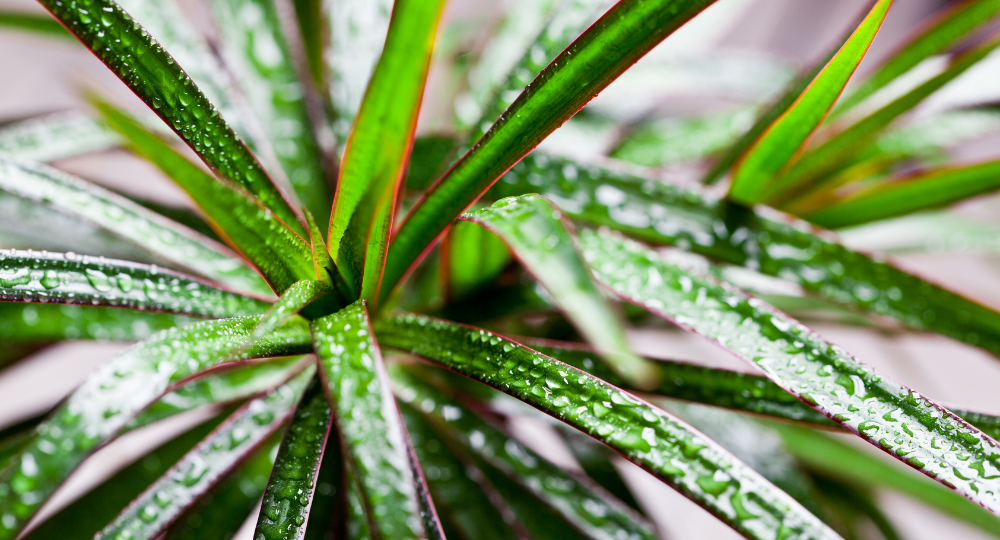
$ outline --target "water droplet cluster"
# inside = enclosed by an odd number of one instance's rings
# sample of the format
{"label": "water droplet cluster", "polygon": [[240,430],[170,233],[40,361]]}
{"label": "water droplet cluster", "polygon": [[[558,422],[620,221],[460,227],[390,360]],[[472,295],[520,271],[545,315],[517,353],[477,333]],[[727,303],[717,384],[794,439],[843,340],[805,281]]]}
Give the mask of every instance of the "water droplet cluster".
{"label": "water droplet cluster", "polygon": [[191,318],[174,314],[112,309],[100,307],[69,304],[47,304],[0,302],[0,338],[10,342],[30,342],[87,339],[126,342],[133,342],[147,337],[155,332],[176,326],[182,326],[196,320]]}
{"label": "water droplet cluster", "polygon": [[515,397],[596,438],[648,470],[750,538],[837,538],[836,534],[793,500],[711,441],[668,414],[590,375],[523,347],[493,333],[412,314],[405,314],[379,320],[376,326],[381,343],[427,358]]}

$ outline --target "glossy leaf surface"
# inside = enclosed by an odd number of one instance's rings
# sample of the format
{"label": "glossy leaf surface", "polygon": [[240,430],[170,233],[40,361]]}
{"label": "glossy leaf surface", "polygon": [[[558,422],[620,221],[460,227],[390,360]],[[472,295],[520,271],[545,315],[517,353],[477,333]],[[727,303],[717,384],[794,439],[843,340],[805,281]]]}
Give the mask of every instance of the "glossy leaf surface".
{"label": "glossy leaf surface", "polygon": [[1000,314],[972,301],[904,272],[891,264],[851,250],[793,224],[785,223],[750,210],[660,182],[538,154],[528,157],[509,172],[490,194],[498,198],[536,192],[543,193],[571,217],[618,230],[651,243],[675,245],[715,259],[747,267],[762,273],[795,282],[833,304],[891,317],[910,327],[940,333],[995,353],[1000,353]]}
{"label": "glossy leaf surface", "polygon": [[134,150],[154,163],[190,195],[209,218],[217,232],[254,264],[279,294],[296,281],[313,278],[315,273],[310,246],[274,214],[248,193],[231,183],[213,177],[172,149],[162,139],[146,130],[126,114],[100,102],[98,107],[111,125],[129,140]]}
{"label": "glossy leaf surface", "polygon": [[41,0],[41,4],[72,32],[196,152],[210,168],[241,186],[256,197],[297,232],[304,233],[297,216],[250,151],[195,84],[154,38],[142,30],[123,9],[111,0]]}
{"label": "glossy leaf surface", "polygon": [[465,451],[474,454],[500,470],[514,482],[521,484],[536,499],[589,538],[611,540],[617,538],[642,539],[655,539],[656,534],[650,525],[598,487],[575,478],[484,420],[466,407],[405,371],[400,369],[393,372],[393,381],[399,399],[425,415],[464,447]]}
{"label": "glossy leaf surface", "polygon": [[321,373],[342,439],[346,462],[356,480],[358,495],[373,536],[384,538],[426,538],[415,482],[417,476],[411,468],[407,437],[392,395],[382,358],[370,327],[364,301],[358,301],[336,313],[313,321],[312,327],[315,350],[320,359]]}
{"label": "glossy leaf surface", "polygon": [[318,298],[331,291],[329,286],[321,282],[309,280],[301,280],[291,285],[273,305],[263,314],[254,330],[241,347],[249,347],[259,339],[267,335],[294,317],[305,307]]}
{"label": "glossy leaf surface", "polygon": [[308,382],[314,375],[310,369],[286,384],[273,390],[266,395],[252,400],[235,412],[215,430],[182,458],[154,483],[110,524],[101,531],[100,536],[110,538],[126,537],[145,540],[155,538],[198,498],[202,496],[239,462],[245,458],[291,415]]}
{"label": "glossy leaf surface", "polygon": [[264,301],[230,292],[189,276],[151,266],[71,254],[55,254],[14,250],[0,250],[0,301],[43,302],[111,306],[205,317],[226,317],[256,314],[267,308],[268,304]]}
{"label": "glossy leaf surface", "polygon": [[295,411],[278,451],[274,468],[265,493],[254,536],[267,540],[292,538],[299,539],[304,537],[321,462],[332,422],[331,410],[319,381],[314,380]]}
{"label": "glossy leaf surface", "polygon": [[214,280],[246,291],[271,295],[270,290],[257,273],[226,247],[208,238],[142,207],[126,198],[78,178],[45,166],[29,164],[0,156],[0,190],[33,201],[44,204],[72,217],[98,226],[173,264]]}
{"label": "glossy leaf surface", "polygon": [[588,341],[596,347],[618,373],[638,386],[656,386],[656,373],[646,363],[630,352],[621,318],[602,297],[587,266],[580,257],[561,212],[552,207],[551,203],[538,195],[526,195],[516,198],[504,199],[485,209],[465,214],[462,219],[480,224],[493,232],[504,241],[519,260],[549,292],[564,314]]}
{"label": "glossy leaf surface", "polygon": [[879,0],[840,50],[816,76],[788,109],[778,117],[745,153],[734,167],[733,180],[728,196],[739,202],[748,203],[756,202],[775,175],[792,160],[823,121],[864,56],[889,10],[892,0]]}
{"label": "glossy leaf surface", "polygon": [[122,309],[66,304],[47,304],[0,302],[0,337],[6,344],[85,339],[131,342],[143,339],[158,331],[191,323],[198,319],[167,313],[145,312]]}
{"label": "glossy leaf surface", "polygon": [[[48,420],[39,426],[26,447],[18,454],[19,466],[0,471],[0,514],[13,516],[0,523],[0,539],[14,538],[27,521],[79,463],[118,432],[140,411],[153,402],[173,385],[198,372],[214,367],[229,356],[228,352],[249,335],[257,321],[257,317],[241,317],[217,321],[210,321],[164,331],[132,347],[116,359],[100,368],[69,397]],[[244,358],[301,354],[311,351],[307,328],[303,325],[288,325],[246,350]]]}
{"label": "glossy leaf surface", "polygon": [[749,538],[774,538],[780,529],[787,538],[838,538],[834,533],[785,494],[709,440],[675,418],[602,381],[493,333],[412,314],[384,318],[376,324],[380,343],[427,358],[515,397],[598,439],[649,471]]}
{"label": "glossy leaf surface", "polygon": [[330,250],[344,278],[370,303],[377,304],[392,220],[410,152],[439,20],[445,0],[399,0],[394,5],[388,36],[380,59],[375,69],[349,138],[341,167],[329,234]]}
{"label": "glossy leaf surface", "polygon": [[671,33],[710,4],[713,0],[657,0],[645,2],[624,2],[616,5],[555,59],[514,102],[480,141],[440,179],[411,212],[395,236],[389,250],[381,294],[385,296],[458,215],[465,210],[477,199],[504,173],[642,56]]}
{"label": "glossy leaf surface", "polygon": [[825,415],[900,460],[996,513],[1000,513],[1000,487],[993,471],[1000,470],[1000,444],[939,405],[850,356],[845,351],[826,342],[814,332],[761,301],[667,262],[653,251],[633,241],[585,230],[581,236],[585,256],[591,263],[598,279],[622,298],[708,338],[764,371],[772,381]]}

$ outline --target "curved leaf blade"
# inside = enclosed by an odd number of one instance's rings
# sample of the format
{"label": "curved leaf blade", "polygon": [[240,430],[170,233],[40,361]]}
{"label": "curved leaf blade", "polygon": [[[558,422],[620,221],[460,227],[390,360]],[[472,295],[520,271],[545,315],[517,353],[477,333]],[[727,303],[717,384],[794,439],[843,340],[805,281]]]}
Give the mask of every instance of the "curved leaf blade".
{"label": "curved leaf blade", "polygon": [[309,380],[313,378],[314,370],[308,370],[285,385],[249,402],[234,413],[147,489],[95,537],[104,538],[126,537],[147,540],[155,538],[195,501],[209,491],[225,474],[250,454],[291,416]]}
{"label": "curved leaf blade", "polygon": [[227,291],[192,277],[147,265],[69,254],[39,253],[15,250],[0,251],[0,301],[29,302],[48,302],[118,307],[213,318],[239,316],[259,313],[269,305],[261,300]]}
{"label": "curved leaf blade", "polygon": [[9,11],[5,10],[0,12],[0,28],[5,28],[17,30],[22,30],[46,36],[60,38],[71,38],[71,35],[56,21],[49,17],[26,12]]}
{"label": "curved leaf blade", "polygon": [[[13,517],[0,521],[0,539],[13,539],[42,504],[72,471],[91,453],[121,430],[133,417],[174,385],[197,373],[217,366],[230,357],[229,352],[251,332],[258,319],[254,317],[241,317],[215,321],[208,321],[161,332],[134,346],[91,376],[38,428],[24,449],[16,457],[19,466],[11,466],[0,472],[0,515]],[[312,351],[308,331],[304,325],[287,325],[243,353],[245,358],[302,354]]]}
{"label": "curved leaf blade", "polygon": [[336,313],[313,321],[311,325],[325,390],[332,406],[342,439],[346,462],[358,488],[358,495],[372,535],[385,538],[427,538],[415,482],[419,475],[412,469],[406,433],[389,387],[388,377],[371,330],[364,302],[358,301]]}
{"label": "curved leaf blade", "polygon": [[383,299],[410,268],[443,233],[455,217],[464,211],[490,187],[499,177],[653,47],[710,4],[714,0],[655,0],[647,2],[622,2],[617,4],[554,60],[515,101],[480,141],[440,179],[412,210],[393,239],[389,249],[381,293]]}
{"label": "curved leaf blade", "polygon": [[879,0],[851,36],[786,111],[782,113],[741,157],[735,166],[729,196],[736,201],[749,204],[756,202],[776,174],[792,160],[823,121],[863,58],[888,12],[892,0]]}
{"label": "curved leaf blade", "polygon": [[655,371],[629,349],[621,316],[605,301],[593,280],[590,270],[582,260],[563,215],[546,200],[538,195],[527,195],[516,198],[501,200],[490,207],[463,215],[461,219],[479,224],[491,231],[503,240],[526,268],[543,284],[567,318],[577,327],[582,335],[597,348],[615,371],[639,387],[651,387],[657,384]]}
{"label": "curved leaf blade", "polygon": [[9,345],[20,343],[37,343],[51,341],[86,339],[126,342],[133,342],[143,339],[156,332],[177,326],[184,326],[198,319],[167,313],[145,312],[123,309],[67,304],[48,304],[0,302],[0,340]]}
{"label": "curved leaf blade", "polygon": [[394,5],[387,38],[381,58],[376,66],[346,146],[330,223],[329,242],[335,262],[349,284],[368,302],[377,305],[392,221],[412,144],[439,20],[444,6],[445,0],[398,0]]}
{"label": "curved leaf blade", "polygon": [[707,509],[720,519],[749,538],[770,539],[782,532],[788,538],[838,538],[836,534],[785,494],[709,440],[675,418],[593,377],[493,333],[412,314],[385,317],[376,324],[380,342],[432,360],[517,398],[605,443]]}
{"label": "curved leaf blade", "polygon": [[[120,143],[120,137],[97,121],[78,113],[66,112],[32,117],[3,127],[0,131],[0,152],[11,156],[18,160],[43,163],[109,149]],[[52,23],[58,25],[58,23],[49,18]]]}
{"label": "curved leaf blade", "polygon": [[584,256],[592,263],[597,279],[625,300],[640,306],[689,330],[705,336],[760,369],[778,385],[870,443],[993,512],[1000,514],[1000,466],[1000,444],[941,406],[857,360],[839,348],[828,343],[812,331],[759,300],[668,263],[655,252],[632,241],[587,231],[581,234]]}

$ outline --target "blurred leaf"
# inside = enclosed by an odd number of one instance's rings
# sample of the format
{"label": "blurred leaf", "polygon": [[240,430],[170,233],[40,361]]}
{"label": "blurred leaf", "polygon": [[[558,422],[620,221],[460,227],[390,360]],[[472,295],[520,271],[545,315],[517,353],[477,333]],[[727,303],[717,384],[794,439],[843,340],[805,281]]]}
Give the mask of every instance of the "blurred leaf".
{"label": "blurred leaf", "polygon": [[619,500],[637,512],[643,513],[630,489],[614,466],[613,459],[616,455],[606,447],[596,441],[573,429],[563,429],[561,433],[567,445],[578,463],[589,477]]}
{"label": "blurred leaf", "polygon": [[662,167],[678,163],[700,160],[729,147],[746,131],[747,124],[753,119],[753,111],[746,109],[741,109],[734,112],[707,116],[683,117],[669,117],[645,122],[616,145],[609,156],[639,165],[651,167]]}
{"label": "blurred leaf", "polygon": [[897,182],[885,183],[842,200],[805,217],[810,221],[828,228],[840,228],[903,215],[931,208],[936,208],[997,190],[1000,186],[1000,160],[967,166],[939,169],[916,175]]}
{"label": "blurred leaf", "polygon": [[427,535],[423,522],[415,484],[417,474],[411,468],[405,431],[391,392],[379,349],[372,334],[364,302],[360,300],[336,313],[313,321],[311,327],[326,392],[331,403],[343,442],[347,466],[356,480],[361,500],[373,537],[421,538]]}
{"label": "blurred leaf", "polygon": [[439,20],[445,0],[399,0],[395,3],[384,51],[375,69],[348,140],[340,172],[329,232],[330,251],[341,273],[358,295],[376,307],[394,213],[414,135]]}
{"label": "blurred leaf", "polygon": [[103,103],[96,103],[98,107],[112,127],[129,140],[134,151],[153,162],[189,194],[208,217],[216,231],[255,265],[279,295],[293,283],[302,279],[314,279],[315,273],[311,250],[304,240],[248,193],[230,182],[213,177],[175,151],[159,137],[147,131],[127,114]]}
{"label": "blurred leaf", "polygon": [[332,423],[331,412],[319,380],[314,378],[310,369],[309,379],[314,379],[297,407],[279,448],[274,468],[266,490],[254,534],[255,538],[267,540],[304,537],[320,467]]}
{"label": "blurred leaf", "polygon": [[87,339],[126,342],[139,341],[158,331],[191,323],[197,319],[166,313],[144,312],[125,309],[85,305],[0,302],[0,338],[8,348],[16,343],[34,343],[52,341]]}
{"label": "blurred leaf", "polygon": [[958,216],[944,210],[940,211],[928,211],[839,230],[838,234],[844,243],[861,249],[874,250],[890,254],[919,253],[996,252],[1000,249],[1000,227],[988,222]]}
{"label": "blurred leaf", "polygon": [[5,10],[0,12],[0,28],[25,31],[41,35],[60,38],[72,39],[72,36],[56,21],[49,16],[26,12],[10,11]]}
{"label": "blurred leaf", "polygon": [[444,281],[446,291],[450,299],[460,299],[493,282],[508,265],[511,260],[511,255],[504,243],[488,230],[468,222],[461,222],[455,224],[449,231],[440,250],[442,262],[446,270]]}
{"label": "blurred leaf", "polygon": [[[84,115],[72,112],[63,112],[32,117],[0,127],[0,151],[16,159],[28,162],[49,162],[109,149],[120,144],[120,137],[101,123]],[[47,19],[64,31],[57,22],[48,17]],[[66,32],[67,38],[72,36]]]}
{"label": "blurred leaf", "polygon": [[563,313],[589,342],[593,344],[614,370],[633,384],[640,387],[654,387],[657,383],[655,371],[629,349],[621,316],[605,300],[594,281],[590,271],[582,259],[563,215],[546,200],[538,195],[526,195],[518,198],[504,199],[485,209],[465,214],[460,219],[479,224],[498,235],[526,268],[550,293]]}
{"label": "blurred leaf", "polygon": [[969,0],[943,9],[929,21],[922,24],[913,37],[900,47],[874,72],[837,104],[831,116],[836,117],[860,103],[929,57],[947,50],[950,46],[989,22],[993,16],[1000,12],[1000,0]]}
{"label": "blurred leaf", "polygon": [[125,509],[99,534],[103,537],[114,538],[122,536],[139,540],[149,540],[157,537],[196,500],[203,496],[232,468],[247,457],[272,433],[285,423],[292,414],[309,381],[314,377],[314,370],[308,370],[288,383],[277,388],[265,395],[252,400],[235,412],[208,436],[182,458]]}
{"label": "blurred leaf", "polygon": [[346,518],[345,490],[346,486],[344,468],[344,462],[339,438],[336,434],[332,437],[327,437],[323,457],[316,480],[316,487],[312,494],[313,500],[309,511],[304,540],[330,540],[343,538],[344,522]]}
{"label": "blurred leaf", "polygon": [[0,249],[0,300],[11,302],[46,302],[109,306],[214,318],[256,314],[266,309],[268,304],[261,300],[231,292],[182,274],[145,265],[72,254],[61,254]]}
{"label": "blurred leaf", "polygon": [[867,51],[888,12],[892,0],[879,0],[851,36],[788,108],[781,113],[740,157],[734,167],[733,180],[729,190],[729,197],[741,203],[751,204],[759,200],[777,173],[794,159],[827,115]]}
{"label": "blurred leaf", "polygon": [[1000,355],[1000,314],[862,253],[849,250],[798,225],[765,218],[761,213],[647,178],[641,178],[539,154],[528,157],[506,174],[489,195],[496,198],[539,192],[548,197],[572,218],[612,228],[655,244],[670,244],[719,260],[753,269],[761,273],[794,282],[828,302],[853,310],[860,310],[894,318],[906,326],[939,333]]}
{"label": "blurred leaf", "polygon": [[666,262],[657,253],[635,242],[606,234],[583,231],[580,236],[585,257],[590,263],[599,282],[613,290],[617,295],[685,328],[710,339],[761,370],[776,384],[870,443],[996,513],[1000,507],[991,495],[1000,476],[991,472],[1000,469],[1000,444],[973,428],[945,408],[893,380],[822,339],[819,335],[759,300]]}
{"label": "blurred leaf", "polygon": [[325,50],[328,45],[324,35],[323,18],[324,0],[293,0],[293,5],[307,63],[312,81],[317,87],[322,87],[324,83],[323,63]]}
{"label": "blurred leaf", "polygon": [[275,0],[214,0],[210,3],[226,54],[227,68],[233,71],[276,155],[277,161],[303,205],[315,216],[319,216],[321,226],[326,227],[332,197],[323,166],[323,161],[306,106],[305,95],[289,45],[283,34]]}
{"label": "blurred leaf", "polygon": [[422,191],[428,188],[442,174],[453,159],[453,154],[457,146],[457,142],[454,137],[442,135],[434,136],[415,136],[406,174],[405,185],[407,190]]}
{"label": "blurred leaf", "polygon": [[171,263],[222,283],[251,292],[270,295],[270,290],[257,273],[227,248],[208,238],[144,208],[121,196],[83,180],[42,165],[22,163],[0,155],[0,190],[43,204],[79,220],[92,223]]}
{"label": "blurred leaf", "polygon": [[376,323],[380,344],[427,358],[515,397],[603,442],[696,502],[721,520],[749,538],[774,538],[780,529],[790,536],[816,538],[838,538],[835,534],[792,499],[709,440],[669,415],[593,377],[490,332],[412,314],[402,314],[381,319]]}
{"label": "blurred leaf", "polygon": [[425,196],[410,213],[394,237],[389,249],[381,293],[385,297],[459,214],[465,210],[477,199],[507,170],[653,47],[710,4],[714,0],[654,0],[640,3],[632,2],[617,4],[554,60],[517,99],[489,131]]}
{"label": "blurred leaf", "polygon": [[858,487],[817,475],[812,475],[814,482],[825,500],[829,502],[827,508],[833,507],[843,525],[851,529],[853,537],[860,538],[858,534],[864,530],[864,517],[874,525],[885,540],[903,540],[868,491]]}
{"label": "blurred leaf", "polygon": [[[112,438],[137,414],[182,380],[199,372],[215,367],[248,336],[258,319],[254,316],[199,323],[163,331],[137,344],[90,376],[36,431],[24,449],[14,459],[19,459],[20,467],[10,467],[0,472],[0,493],[9,494],[0,498],[0,512],[16,518],[0,523],[0,539],[13,539],[40,506],[84,459],[100,446]],[[303,325],[287,325],[246,351],[243,358],[304,354],[311,351],[307,330]]]}

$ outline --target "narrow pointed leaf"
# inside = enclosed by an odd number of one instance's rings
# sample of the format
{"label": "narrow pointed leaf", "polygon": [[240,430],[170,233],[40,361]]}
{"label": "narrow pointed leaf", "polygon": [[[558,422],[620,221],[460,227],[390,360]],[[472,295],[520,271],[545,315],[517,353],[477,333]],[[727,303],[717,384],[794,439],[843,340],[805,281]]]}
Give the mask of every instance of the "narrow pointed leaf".
{"label": "narrow pointed leaf", "polygon": [[313,278],[315,274],[310,246],[274,214],[242,189],[224,180],[216,179],[172,149],[159,137],[147,131],[128,115],[106,104],[96,104],[111,126],[128,139],[135,151],[153,162],[191,196],[211,221],[216,231],[256,266],[277,293],[281,293],[295,281]]}
{"label": "narrow pointed leaf", "polygon": [[842,162],[871,144],[876,136],[894,120],[975,65],[1000,45],[1000,37],[989,41],[955,59],[948,69],[852,125],[814,149],[807,152],[789,170],[765,190],[764,199],[768,201],[786,202],[807,188],[818,182],[822,185],[821,175],[831,172]]}
{"label": "narrow pointed leaf", "polygon": [[[40,0],[41,4],[75,35],[191,147],[211,169],[246,189],[297,232],[305,234],[297,216],[248,148],[174,59],[119,6],[113,0]],[[205,138],[211,140],[211,145],[205,144]]]}
{"label": "narrow pointed leaf", "polygon": [[504,199],[485,209],[463,215],[462,219],[480,224],[499,236],[524,265],[545,287],[566,316],[587,340],[599,350],[616,372],[638,386],[656,386],[656,372],[629,349],[621,316],[614,311],[601,295],[586,264],[581,259],[562,213],[552,207],[551,203],[538,195],[527,195],[512,199]]}
{"label": "narrow pointed leaf", "polygon": [[838,116],[866,99],[926,59],[936,54],[946,51],[949,47],[989,22],[993,16],[1000,12],[1000,0],[970,0],[959,4],[945,8],[929,22],[924,24],[914,36],[888,57],[889,59],[863,81],[857,88],[838,103],[832,114]]}
{"label": "narrow pointed leaf", "polygon": [[268,436],[279,428],[292,414],[309,381],[314,375],[314,370],[308,370],[285,385],[249,402],[238,410],[174,465],[98,534],[102,538],[117,538],[122,536],[139,540],[151,540],[158,536],[197,499],[209,491],[225,474],[253,452]]}
{"label": "narrow pointed leaf", "polygon": [[345,537],[349,540],[371,540],[373,537],[371,531],[371,527],[361,492],[361,488],[356,477],[351,471],[350,467],[345,467],[346,485],[347,490],[346,513],[346,524]]}
{"label": "narrow pointed leaf", "polygon": [[[257,317],[243,317],[199,323],[161,332],[134,346],[113,361],[103,366],[82,384],[36,431],[25,448],[15,458],[20,465],[0,471],[0,514],[14,516],[0,523],[0,539],[13,539],[42,504],[77,466],[90,454],[113,437],[139,412],[152,403],[173,386],[198,372],[215,367],[229,356],[228,352],[241,343],[257,323]],[[311,351],[307,330],[303,325],[287,325],[246,351],[244,358],[301,354]]]}
{"label": "narrow pointed leaf", "polygon": [[302,204],[315,216],[325,220],[332,200],[323,165],[323,160],[306,107],[305,92],[299,79],[291,49],[282,32],[277,4],[272,0],[213,0],[210,5],[226,51],[227,67],[233,71],[275,153],[280,166]]}
{"label": "narrow pointed leaf", "polygon": [[[120,137],[99,122],[79,113],[65,112],[29,118],[0,128],[0,152],[25,162],[48,162],[105,150],[112,148],[120,143]],[[47,18],[54,24],[58,25],[57,21]]]}
{"label": "narrow pointed leaf", "polygon": [[655,252],[632,241],[584,230],[581,236],[585,258],[592,263],[597,279],[623,298],[696,333],[702,334],[763,371],[772,381],[847,429],[886,452],[995,513],[1000,514],[1000,444],[939,405],[863,363],[822,339],[814,332],[761,301],[667,262]]}
{"label": "narrow pointed leaf", "polygon": [[95,225],[173,264],[219,282],[247,291],[270,295],[270,290],[257,273],[226,247],[192,230],[157,214],[121,196],[78,178],[45,166],[29,164],[0,156],[0,190],[53,208],[66,215]]}
{"label": "narrow pointed leaf", "polygon": [[324,80],[323,66],[325,52],[329,44],[324,34],[323,5],[323,0],[293,0],[293,5],[302,43],[303,51],[306,57],[309,75],[316,87],[322,87]]}
{"label": "narrow pointed leaf", "polygon": [[446,540],[446,536],[428,486],[424,476],[415,450],[410,439],[409,433],[406,433],[409,465],[415,476],[416,492],[421,514],[422,522],[427,533],[428,540]]}
{"label": "narrow pointed leaf", "polygon": [[647,2],[622,2],[616,5],[545,68],[476,145],[438,181],[410,213],[393,240],[388,255],[381,293],[385,297],[456,217],[476,200],[503,174],[654,46],[710,4],[714,0],[655,0]]}
{"label": "narrow pointed leaf", "polygon": [[25,12],[9,11],[5,10],[0,12],[0,28],[6,29],[21,30],[41,35],[59,38],[73,38],[59,23],[48,16]]}
{"label": "narrow pointed leaf", "polygon": [[145,312],[123,309],[67,304],[48,304],[0,302],[0,339],[9,346],[18,343],[35,343],[51,341],[86,339],[126,342],[133,342],[143,339],[156,332],[177,326],[182,326],[198,320],[189,317],[167,313]]}
{"label": "narrow pointed leaf", "polygon": [[744,154],[735,166],[729,196],[738,202],[753,203],[757,201],[773,177],[795,157],[824,119],[866,53],[889,9],[893,0],[879,0],[839,51],[816,76],[789,108],[777,118]]}
{"label": "narrow pointed leaf", "polygon": [[71,254],[60,254],[11,250],[0,250],[0,301],[45,302],[109,306],[213,318],[247,315],[261,313],[269,305],[261,300],[227,291],[192,277],[146,265]]}
{"label": "narrow pointed leaf", "polygon": [[510,437],[457,402],[403,370],[394,370],[393,379],[399,399],[428,417],[433,422],[446,428],[450,436],[458,440],[467,452],[474,454],[500,470],[513,481],[522,485],[540,503],[548,507],[569,524],[589,538],[611,540],[617,537],[655,539],[656,533],[648,523],[598,487],[575,478]]}
{"label": "narrow pointed leaf", "polygon": [[339,438],[336,434],[332,437],[327,437],[326,445],[323,450],[323,459],[317,474],[316,483],[306,525],[304,540],[329,540],[332,534],[334,538],[339,538],[338,533],[343,530],[342,526],[346,516],[344,462],[341,450]]}
{"label": "narrow pointed leaf", "polygon": [[281,296],[261,317],[257,325],[245,342],[241,346],[239,352],[246,348],[284,324],[294,317],[305,307],[320,297],[331,292],[331,288],[322,282],[309,280],[301,280],[289,286]]}
{"label": "narrow pointed leaf", "polygon": [[329,232],[329,242],[334,259],[348,283],[359,291],[360,297],[377,304],[392,220],[410,152],[439,20],[445,0],[399,0],[395,3],[384,50],[372,77],[350,135],[340,172]]}
{"label": "narrow pointed leaf", "polygon": [[454,224],[441,246],[441,264],[444,265],[443,287],[448,298],[452,300],[463,298],[483,287],[493,283],[511,261],[511,255],[505,244],[487,229],[468,222]]}
{"label": "narrow pointed leaf", "polygon": [[325,388],[336,417],[348,466],[357,483],[358,493],[373,536],[383,538],[427,538],[415,485],[417,475],[411,468],[407,437],[392,395],[382,358],[370,327],[364,301],[358,301],[335,314],[315,320],[311,326]]}
{"label": "narrow pointed leaf", "polygon": [[946,168],[915,176],[896,183],[888,183],[871,189],[837,202],[807,216],[808,221],[830,228],[840,228],[908,214],[917,211],[945,206],[972,197],[997,190],[1000,186],[1000,162],[995,161],[963,167]]}
{"label": "narrow pointed leaf", "polygon": [[749,538],[772,539],[782,530],[786,538],[839,538],[834,533],[792,499],[709,440],[675,418],[602,381],[493,333],[412,314],[403,314],[382,319],[376,325],[380,343],[427,358],[515,397],[603,442],[701,505],[727,524]]}
{"label": "narrow pointed leaf", "polygon": [[[636,177],[540,154],[530,156],[508,173],[490,195],[497,198],[539,192],[553,200],[571,217],[618,230],[651,243],[675,245],[715,259],[754,269],[759,272],[794,282],[828,302],[854,310],[860,310],[894,318],[906,326],[939,333],[1000,355],[1000,314],[981,305],[907,273],[887,262],[850,250],[799,225],[777,221],[783,218],[770,216],[650,179]],[[572,184],[563,183],[566,177],[574,178]]]}
{"label": "narrow pointed leaf", "polygon": [[266,490],[254,534],[255,538],[267,540],[282,539],[300,539],[304,537],[321,462],[332,422],[331,410],[319,381],[314,380],[298,406],[286,431],[277,455],[274,468]]}

